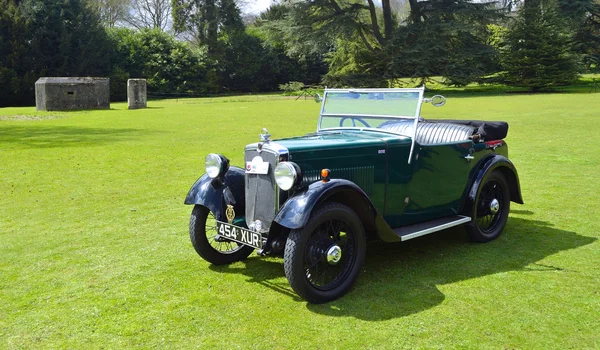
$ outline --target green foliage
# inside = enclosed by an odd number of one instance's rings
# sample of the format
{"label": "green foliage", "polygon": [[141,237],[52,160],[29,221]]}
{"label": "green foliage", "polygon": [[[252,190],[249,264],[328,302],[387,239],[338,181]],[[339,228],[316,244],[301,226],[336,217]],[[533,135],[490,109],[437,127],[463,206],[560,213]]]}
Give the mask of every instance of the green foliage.
{"label": "green foliage", "polygon": [[495,51],[490,44],[490,36],[489,25],[500,19],[502,15],[492,4],[487,2],[477,3],[466,0],[453,1],[443,0],[433,0],[426,3],[416,3],[411,9],[410,22],[405,26],[400,28],[393,44],[388,50],[391,60],[388,77],[407,77],[423,79],[438,75],[442,75],[450,85],[464,86],[484,76],[494,72],[498,69],[498,59]]}
{"label": "green foliage", "polygon": [[571,83],[577,79],[579,67],[577,58],[573,51],[571,37],[567,28],[559,16],[556,2],[552,0],[543,0],[527,4],[521,8],[517,17],[507,33],[502,60],[505,71],[504,78],[508,85],[527,88],[533,91],[567,85]]}
{"label": "green foliage", "polygon": [[31,59],[27,62],[28,68],[37,72],[42,76],[101,76],[110,70],[110,65],[108,59],[107,36],[96,13],[88,7],[84,0],[60,0],[51,2],[40,0],[25,0],[24,7],[29,26],[31,38],[29,46]]}
{"label": "green foliage", "polygon": [[19,105],[24,104],[31,100],[32,88],[31,81],[35,82],[36,76],[28,68],[24,63],[29,59],[28,52],[27,41],[29,40],[27,23],[15,0],[0,0],[0,106],[15,105]]}
{"label": "green foliage", "polygon": [[110,70],[109,51],[107,37],[96,12],[89,8],[84,0],[62,0],[54,1],[32,0],[19,1],[3,0],[0,3],[0,29],[2,33],[0,41],[0,78],[1,92],[0,105],[31,104],[34,100],[34,83],[40,76],[106,76]]}
{"label": "green foliage", "polygon": [[265,50],[260,39],[244,32],[239,32],[220,39],[220,43],[224,53],[221,62],[219,62],[217,71],[220,77],[221,86],[228,90],[235,91],[267,91],[275,89],[276,85],[272,77],[277,71],[277,63],[276,58],[269,50]]}
{"label": "green foliage", "polygon": [[593,65],[600,63],[600,1],[596,0],[560,0],[558,3],[562,17],[563,17],[573,33],[574,49],[581,57],[588,72]]}
{"label": "green foliage", "polygon": [[370,50],[357,41],[349,41],[338,39],[336,42],[336,50],[327,55],[326,62],[329,62],[329,71],[323,80],[323,84],[330,87],[342,87],[346,86],[357,87],[387,87],[388,81],[384,75],[388,62],[382,60],[383,54],[380,50]]}
{"label": "green foliage", "polygon": [[489,34],[488,42],[491,47],[495,50],[499,52],[504,46],[504,39],[506,38],[508,29],[507,27],[495,24],[491,24],[487,26]]}
{"label": "green foliage", "polygon": [[386,5],[389,1],[382,2],[382,10],[357,1],[319,1],[296,1],[289,8],[287,14],[271,26],[272,31],[280,32],[279,39],[286,42],[288,51],[309,52],[305,45],[322,48],[329,64],[329,71],[323,82],[329,86],[386,86],[390,81],[400,77],[407,77],[424,79],[441,74],[453,85],[465,85],[498,70],[498,61],[495,50],[489,45],[489,33],[487,26],[502,17],[493,3],[465,0],[434,0],[423,2],[411,1],[408,21],[399,26],[386,15]]}
{"label": "green foliage", "polygon": [[301,40],[297,40],[300,36],[295,26],[290,27],[287,17],[290,13],[290,6],[280,4],[271,6],[266,12],[262,13],[255,24],[246,28],[251,34],[260,38],[264,47],[277,56],[279,71],[277,81],[281,83],[289,81],[301,81],[307,84],[317,84],[322,81],[322,76],[326,74],[328,69],[324,58],[331,47],[326,43],[323,47],[321,42],[314,41],[310,37],[304,36]]}
{"label": "green foliage", "polygon": [[115,47],[114,60],[116,64],[112,74],[113,83],[121,88],[113,90],[113,99],[124,99],[123,89],[128,78],[147,78],[148,94],[204,93],[215,92],[215,86],[207,79],[206,56],[200,49],[193,49],[187,44],[176,40],[170,35],[158,29],[135,31],[123,28],[110,31],[110,35]]}
{"label": "green foliage", "polygon": [[241,17],[241,13],[234,0],[172,0],[172,5],[173,27],[176,32],[189,34],[199,45],[206,46],[209,58],[216,63],[221,57],[222,53],[222,49],[219,45],[219,37],[231,35],[238,32],[243,31],[244,27]]}
{"label": "green foliage", "polygon": [[284,84],[280,84],[279,86],[279,90],[283,91],[285,95],[298,92],[305,88],[305,84],[301,82],[294,81],[290,81],[290,82]]}

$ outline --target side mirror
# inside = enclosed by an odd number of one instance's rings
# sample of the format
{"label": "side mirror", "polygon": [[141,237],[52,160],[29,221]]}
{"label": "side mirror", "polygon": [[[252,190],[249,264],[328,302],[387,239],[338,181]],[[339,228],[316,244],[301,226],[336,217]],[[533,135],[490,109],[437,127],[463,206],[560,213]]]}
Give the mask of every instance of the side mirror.
{"label": "side mirror", "polygon": [[445,105],[446,101],[445,97],[441,95],[436,95],[432,97],[431,102],[433,106],[438,107]]}
{"label": "side mirror", "polygon": [[445,105],[446,101],[445,97],[441,95],[436,95],[431,98],[427,98],[423,99],[423,102],[427,103],[431,103],[434,107],[440,107],[444,105]]}
{"label": "side mirror", "polygon": [[316,93],[314,97],[315,102],[319,103],[322,102],[323,99],[322,98],[320,94]]}

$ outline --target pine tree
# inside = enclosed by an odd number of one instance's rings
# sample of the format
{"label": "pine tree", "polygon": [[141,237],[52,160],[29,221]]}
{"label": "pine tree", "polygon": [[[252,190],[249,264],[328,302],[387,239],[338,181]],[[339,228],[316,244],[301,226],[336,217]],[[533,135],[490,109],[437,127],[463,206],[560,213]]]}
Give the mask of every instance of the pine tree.
{"label": "pine tree", "polygon": [[477,2],[469,0],[431,0],[424,2],[411,1],[411,11],[410,22],[406,26],[399,29],[390,52],[390,62],[387,74],[390,78],[399,76],[425,79],[437,75],[442,75],[448,84],[463,86],[497,71],[498,65],[495,49],[489,44],[490,31],[488,26],[502,18],[502,11],[496,8],[494,2],[486,1]]}
{"label": "pine tree", "polygon": [[519,11],[518,16],[508,31],[504,49],[502,53],[502,60],[505,71],[504,77],[508,85],[527,88],[532,91],[536,91],[569,84],[576,80],[578,75],[578,62],[577,57],[574,53],[570,34],[565,23],[561,19],[558,13],[558,8],[555,0],[528,0]]}
{"label": "pine tree", "polygon": [[28,49],[27,45],[29,27],[24,18],[18,1],[14,0],[0,0],[0,107],[15,105],[20,105],[29,102],[34,86],[29,84],[32,79],[36,79],[23,63],[28,57]]}

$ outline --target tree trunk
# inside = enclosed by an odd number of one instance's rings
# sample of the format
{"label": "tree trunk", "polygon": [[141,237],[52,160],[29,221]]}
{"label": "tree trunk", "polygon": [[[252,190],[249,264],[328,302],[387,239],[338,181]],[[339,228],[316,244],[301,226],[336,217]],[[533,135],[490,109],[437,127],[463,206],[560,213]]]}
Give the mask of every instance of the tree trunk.
{"label": "tree trunk", "polygon": [[216,8],[215,0],[206,0],[205,5],[205,11],[206,33],[208,52],[209,56],[212,56],[217,51],[218,29],[217,6]]}
{"label": "tree trunk", "polygon": [[418,0],[409,0],[410,10],[410,17],[412,22],[416,24],[421,22],[421,16],[420,5],[418,4]]}
{"label": "tree trunk", "polygon": [[390,0],[382,0],[383,13],[384,21],[384,29],[385,37],[388,41],[391,38],[393,31],[394,26],[391,7]]}

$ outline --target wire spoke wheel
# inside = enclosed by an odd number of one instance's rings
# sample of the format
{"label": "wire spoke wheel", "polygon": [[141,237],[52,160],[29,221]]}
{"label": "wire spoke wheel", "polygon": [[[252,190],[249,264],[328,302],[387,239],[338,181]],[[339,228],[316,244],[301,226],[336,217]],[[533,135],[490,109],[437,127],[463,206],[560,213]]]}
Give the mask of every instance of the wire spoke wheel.
{"label": "wire spoke wheel", "polygon": [[343,295],[350,289],[358,274],[365,258],[365,236],[362,224],[354,212],[346,206],[338,203],[327,203],[314,211],[306,227],[290,232],[286,245],[284,257],[284,265],[286,276],[292,287],[300,296],[312,303],[321,303],[337,299]]}
{"label": "wire spoke wheel", "polygon": [[[329,290],[336,287],[341,283],[351,270],[352,264],[354,260],[356,246],[355,241],[356,234],[348,224],[341,220],[335,219],[321,223],[310,236],[306,246],[304,268],[307,280],[316,288],[324,290]],[[341,260],[335,263],[328,262],[327,257],[328,250],[335,246],[339,247],[341,251]]]}
{"label": "wire spoke wheel", "polygon": [[478,190],[475,204],[471,215],[473,219],[472,223],[466,226],[468,232],[472,240],[478,242],[488,242],[498,237],[501,233],[506,223],[510,208],[510,201],[507,182],[502,174],[498,172],[492,172],[481,184]]}
{"label": "wire spoke wheel", "polygon": [[487,182],[482,190],[478,204],[477,216],[476,218],[477,224],[483,232],[488,233],[492,231],[497,224],[502,215],[503,208],[492,209],[497,202],[499,205],[505,201],[502,186],[498,181],[493,180],[488,182]]}
{"label": "wire spoke wheel", "polygon": [[243,260],[251,254],[254,248],[226,239],[218,234],[216,227],[216,218],[212,211],[205,207],[200,205],[196,205],[192,212],[190,220],[190,238],[196,252],[207,261],[216,265],[228,264],[234,262]]}
{"label": "wire spoke wheel", "polygon": [[238,251],[244,247],[244,245],[224,238],[218,234],[216,226],[216,219],[213,213],[209,211],[205,226],[206,238],[210,245],[217,251],[223,254],[230,254],[234,253]]}

